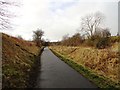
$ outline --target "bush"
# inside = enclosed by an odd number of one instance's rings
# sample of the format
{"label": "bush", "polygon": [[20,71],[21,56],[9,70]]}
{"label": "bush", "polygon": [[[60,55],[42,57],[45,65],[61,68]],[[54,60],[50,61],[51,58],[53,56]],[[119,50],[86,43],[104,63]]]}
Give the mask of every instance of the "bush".
{"label": "bush", "polygon": [[103,49],[111,45],[111,38],[109,37],[101,37],[97,35],[93,35],[92,37],[91,35],[91,38],[85,40],[84,44],[88,46],[91,46],[99,49]]}
{"label": "bush", "polygon": [[85,45],[88,46],[94,46],[94,41],[93,41],[90,39],[86,39],[84,42]]}
{"label": "bush", "polygon": [[100,38],[96,44],[96,48],[100,49],[107,48],[105,47],[110,46],[110,41],[108,37],[103,37],[105,38]]}
{"label": "bush", "polygon": [[62,45],[69,46],[79,46],[83,41],[83,40],[79,33],[74,34],[73,36],[69,37],[67,35],[63,36]]}

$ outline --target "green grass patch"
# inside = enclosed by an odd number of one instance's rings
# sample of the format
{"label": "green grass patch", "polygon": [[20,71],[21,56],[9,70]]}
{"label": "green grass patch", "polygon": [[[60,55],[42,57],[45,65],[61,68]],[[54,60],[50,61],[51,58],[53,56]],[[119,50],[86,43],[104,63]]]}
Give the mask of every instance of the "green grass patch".
{"label": "green grass patch", "polygon": [[85,77],[87,78],[96,85],[100,88],[116,89],[120,89],[120,85],[119,85],[114,82],[103,76],[99,76],[97,73],[93,72],[89,69],[72,61],[71,59],[67,58],[63,55],[55,51],[50,48],[51,51],[63,61],[73,68],[74,69]]}

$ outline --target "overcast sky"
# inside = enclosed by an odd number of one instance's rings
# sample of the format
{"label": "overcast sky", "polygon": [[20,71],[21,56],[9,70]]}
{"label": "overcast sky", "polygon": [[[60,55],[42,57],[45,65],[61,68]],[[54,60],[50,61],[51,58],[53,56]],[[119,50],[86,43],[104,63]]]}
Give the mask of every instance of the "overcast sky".
{"label": "overcast sky", "polygon": [[19,7],[13,8],[11,9],[19,16],[15,18],[14,17],[12,21],[15,25],[13,30],[6,30],[2,32],[4,32],[14,36],[21,35],[24,39],[28,40],[32,39],[33,31],[37,30],[37,28],[39,28],[43,30],[45,32],[44,37],[45,39],[49,39],[50,41],[54,41],[61,40],[62,36],[68,33],[70,34],[68,35],[72,35],[77,32],[77,29],[80,28],[81,17],[85,16],[87,14],[93,13],[98,11],[103,13],[105,17],[104,21],[102,26],[111,28],[109,29],[113,36],[114,34],[115,36],[118,31],[118,0],[22,0],[22,3],[23,5]]}

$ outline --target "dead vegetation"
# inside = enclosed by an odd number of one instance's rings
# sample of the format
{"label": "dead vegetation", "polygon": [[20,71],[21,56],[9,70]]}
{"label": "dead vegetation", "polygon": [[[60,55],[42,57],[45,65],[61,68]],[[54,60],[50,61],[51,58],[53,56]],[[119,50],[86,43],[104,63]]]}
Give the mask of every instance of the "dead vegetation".
{"label": "dead vegetation", "polygon": [[114,47],[113,49],[113,47],[105,49],[97,49],[90,47],[82,47],[84,46],[75,47],[59,46],[51,46],[52,49],[58,52],[66,57],[71,59],[72,60],[76,63],[90,69],[91,70],[96,73],[100,76],[103,76],[111,80],[116,83],[119,83],[120,85],[120,79],[119,75],[120,69],[119,70],[120,66],[120,61],[119,59],[120,55],[118,51],[119,50],[113,50],[115,49],[119,46],[118,45],[117,43]]}
{"label": "dead vegetation", "polygon": [[5,88],[25,88],[27,86],[27,82],[29,77],[29,73],[34,63],[35,56],[39,55],[38,54],[40,49],[37,47],[36,46],[34,43],[18,39],[19,38],[12,37],[5,34],[2,34],[2,41],[3,39],[2,46],[2,65],[3,73],[2,71],[3,76],[2,74],[3,82],[2,87]]}

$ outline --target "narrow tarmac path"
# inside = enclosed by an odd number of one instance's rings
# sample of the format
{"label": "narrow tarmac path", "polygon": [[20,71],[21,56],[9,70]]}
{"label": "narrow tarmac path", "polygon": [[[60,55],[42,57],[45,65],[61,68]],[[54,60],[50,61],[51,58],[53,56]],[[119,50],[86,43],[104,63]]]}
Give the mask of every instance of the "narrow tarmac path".
{"label": "narrow tarmac path", "polygon": [[36,84],[35,88],[97,88],[97,86],[92,83],[87,79],[85,78],[72,68],[68,65],[62,61],[56,56],[46,47],[45,49],[44,47],[44,50],[41,56],[41,67],[39,71],[39,75],[38,75]]}

